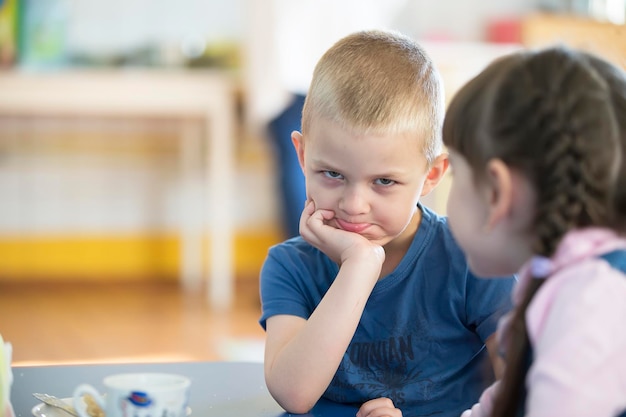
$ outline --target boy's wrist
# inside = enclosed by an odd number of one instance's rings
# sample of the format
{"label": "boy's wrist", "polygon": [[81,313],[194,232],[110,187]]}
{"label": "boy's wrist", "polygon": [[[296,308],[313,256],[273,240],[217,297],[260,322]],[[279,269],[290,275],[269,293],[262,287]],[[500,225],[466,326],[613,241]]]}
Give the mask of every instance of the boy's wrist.
{"label": "boy's wrist", "polygon": [[[384,249],[381,247],[377,247],[367,251],[359,251],[347,256],[342,260],[340,268],[342,269],[351,268],[366,271],[369,276],[375,277],[375,281],[377,281],[384,262],[385,256]],[[362,277],[362,274],[358,275]]]}
{"label": "boy's wrist", "polygon": [[385,259],[385,253],[384,249],[380,246],[376,245],[371,245],[366,248],[359,248],[356,250],[349,250],[342,254],[341,265],[346,264],[345,263],[350,261],[363,262],[370,263],[374,265],[378,264],[382,266]]}

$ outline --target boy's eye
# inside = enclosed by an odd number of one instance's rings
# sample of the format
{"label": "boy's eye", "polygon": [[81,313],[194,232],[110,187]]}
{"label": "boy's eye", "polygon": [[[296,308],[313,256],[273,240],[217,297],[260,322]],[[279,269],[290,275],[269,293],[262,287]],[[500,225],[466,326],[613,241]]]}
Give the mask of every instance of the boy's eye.
{"label": "boy's eye", "polygon": [[393,180],[388,179],[384,178],[380,178],[375,181],[375,182],[380,185],[387,186],[395,184],[395,181]]}
{"label": "boy's eye", "polygon": [[337,179],[341,179],[342,177],[343,176],[339,173],[335,171],[331,171],[327,170],[322,172],[325,174],[324,175],[330,178]]}

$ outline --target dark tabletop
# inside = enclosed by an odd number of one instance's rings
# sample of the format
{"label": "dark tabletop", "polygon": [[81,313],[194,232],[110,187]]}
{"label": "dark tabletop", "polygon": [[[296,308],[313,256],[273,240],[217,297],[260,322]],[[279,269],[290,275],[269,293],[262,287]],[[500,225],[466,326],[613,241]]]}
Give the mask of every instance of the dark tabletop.
{"label": "dark tabletop", "polygon": [[[193,417],[284,417],[293,415],[286,412],[272,399],[264,383],[262,363],[232,362],[185,362],[180,363],[136,364],[100,364],[78,365],[32,366],[13,367],[14,380],[11,395],[16,417],[32,417],[31,409],[40,402],[31,395],[35,392],[45,393],[64,398],[71,397],[75,386],[87,382],[103,392],[102,379],[110,374],[134,372],[164,372],[181,374],[191,378],[190,405]],[[321,400],[310,413],[299,416],[320,417],[354,417],[358,408]]]}

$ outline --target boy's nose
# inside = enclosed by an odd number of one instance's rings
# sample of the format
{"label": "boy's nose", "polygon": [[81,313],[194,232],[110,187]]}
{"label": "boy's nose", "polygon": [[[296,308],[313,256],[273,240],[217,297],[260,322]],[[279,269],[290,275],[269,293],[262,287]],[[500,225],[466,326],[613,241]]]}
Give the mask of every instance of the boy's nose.
{"label": "boy's nose", "polygon": [[349,187],[344,193],[339,203],[339,208],[347,214],[352,215],[352,216],[362,214],[367,212],[369,205],[367,201],[366,193],[358,187]]}

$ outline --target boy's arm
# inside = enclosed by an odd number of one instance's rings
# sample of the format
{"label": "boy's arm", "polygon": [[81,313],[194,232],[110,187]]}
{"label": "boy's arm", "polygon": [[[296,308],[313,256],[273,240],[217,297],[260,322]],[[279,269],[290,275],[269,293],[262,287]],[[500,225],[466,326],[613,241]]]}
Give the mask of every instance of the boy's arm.
{"label": "boy's arm", "polygon": [[370,293],[377,280],[380,269],[371,259],[350,259],[342,265],[334,282],[308,320],[293,316],[280,315],[269,318],[266,325],[265,376],[269,391],[279,404],[286,410],[293,413],[307,413],[322,395],[329,385],[353,336]]}
{"label": "boy's arm", "polygon": [[354,334],[369,296],[378,279],[384,259],[384,250],[357,234],[341,231],[325,225],[324,216],[333,215],[320,211],[314,212],[314,207],[309,205],[305,210],[301,224],[301,234],[308,241],[328,254],[333,253],[339,258],[340,268],[334,281],[308,320],[293,316],[279,315],[269,318],[266,323],[265,368],[265,378],[268,389],[277,402],[287,411],[293,413],[306,413],[314,406],[329,385]]}

